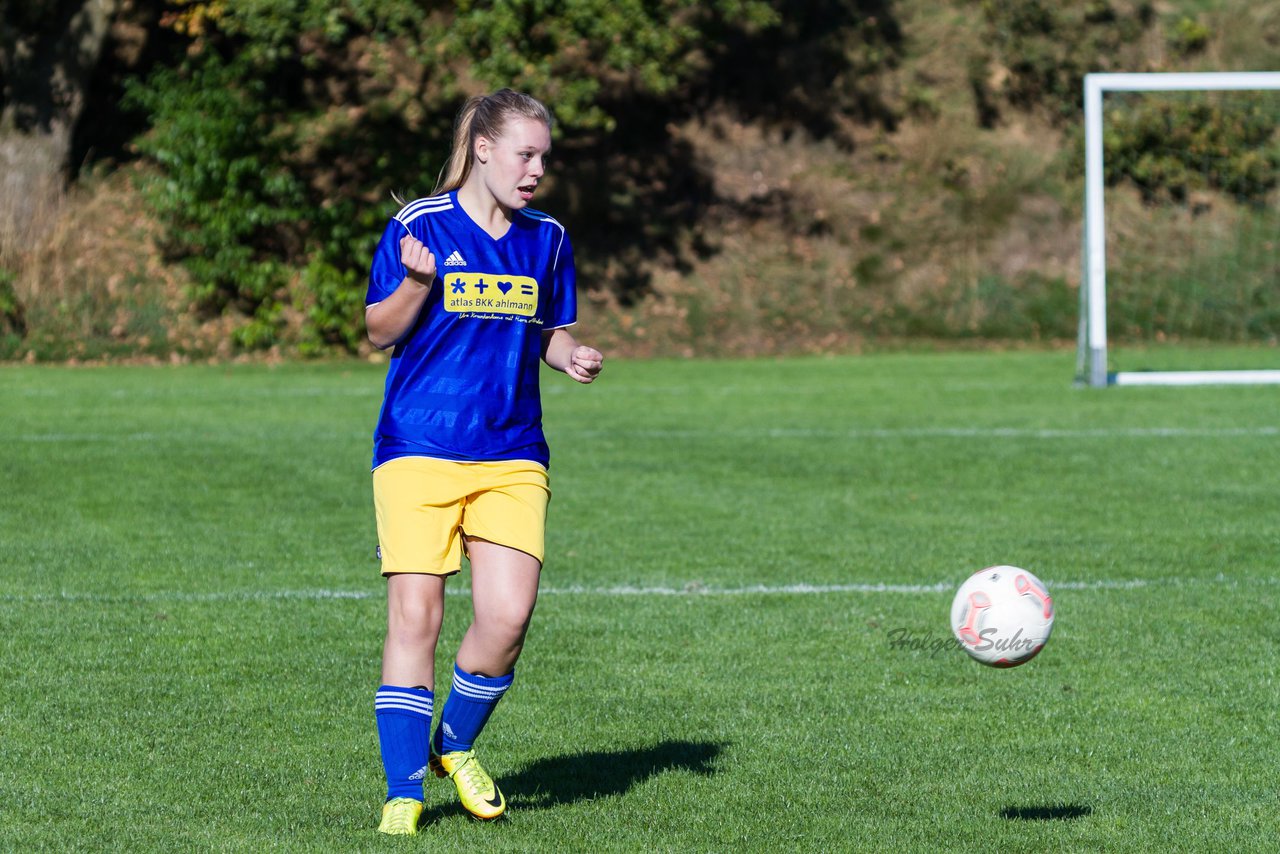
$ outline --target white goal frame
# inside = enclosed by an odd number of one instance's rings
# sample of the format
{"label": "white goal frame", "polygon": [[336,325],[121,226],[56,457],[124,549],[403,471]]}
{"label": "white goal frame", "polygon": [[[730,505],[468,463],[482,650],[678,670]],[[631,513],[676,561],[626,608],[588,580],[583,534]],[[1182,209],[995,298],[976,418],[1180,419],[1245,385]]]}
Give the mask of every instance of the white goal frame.
{"label": "white goal frame", "polygon": [[1089,73],[1084,79],[1085,142],[1085,187],[1082,267],[1077,363],[1077,380],[1094,387],[1113,385],[1147,385],[1248,384],[1280,383],[1280,370],[1107,372],[1106,274],[1104,194],[1103,97],[1106,92],[1138,92],[1280,90],[1280,72],[1205,72],[1201,73]]}

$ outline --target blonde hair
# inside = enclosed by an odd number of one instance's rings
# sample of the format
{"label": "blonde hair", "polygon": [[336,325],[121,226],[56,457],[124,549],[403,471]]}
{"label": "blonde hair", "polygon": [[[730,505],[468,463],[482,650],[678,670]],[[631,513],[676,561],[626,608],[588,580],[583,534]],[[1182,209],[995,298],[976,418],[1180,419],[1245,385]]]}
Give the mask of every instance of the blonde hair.
{"label": "blonde hair", "polygon": [[550,112],[540,101],[528,95],[505,88],[488,95],[473,96],[464,103],[455,120],[451,154],[441,172],[433,196],[459,189],[468,180],[474,161],[475,141],[480,135],[492,140],[500,137],[510,121],[523,118],[541,121],[550,128],[553,122]]}

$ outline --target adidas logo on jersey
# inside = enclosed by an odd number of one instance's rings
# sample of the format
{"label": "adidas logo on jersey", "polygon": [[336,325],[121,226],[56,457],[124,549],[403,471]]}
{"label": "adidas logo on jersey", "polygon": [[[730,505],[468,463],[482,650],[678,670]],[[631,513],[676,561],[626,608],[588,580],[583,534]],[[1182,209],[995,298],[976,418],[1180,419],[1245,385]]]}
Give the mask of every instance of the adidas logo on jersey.
{"label": "adidas logo on jersey", "polygon": [[463,258],[458,251],[454,250],[444,262],[444,266],[465,266],[467,262]]}

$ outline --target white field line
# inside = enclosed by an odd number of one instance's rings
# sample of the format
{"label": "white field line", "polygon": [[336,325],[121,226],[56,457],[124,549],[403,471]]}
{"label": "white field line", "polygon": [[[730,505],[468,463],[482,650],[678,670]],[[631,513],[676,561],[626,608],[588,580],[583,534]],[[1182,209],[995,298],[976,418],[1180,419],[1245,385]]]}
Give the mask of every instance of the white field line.
{"label": "white field line", "polygon": [[[772,596],[786,595],[823,596],[850,594],[948,595],[959,586],[960,580],[930,584],[886,584],[882,583],[755,585],[720,587],[692,583],[682,586],[542,586],[540,596],[571,596],[617,598]],[[385,598],[384,589],[344,590],[317,588],[268,591],[251,590],[199,593],[176,591],[130,594],[79,593],[68,591],[46,594],[0,594],[0,603],[91,603],[168,602],[179,603],[280,601],[367,600]],[[1150,579],[1102,579],[1090,581],[1045,581],[1051,591],[1108,591],[1140,589],[1150,587],[1235,587],[1255,585],[1280,586],[1280,579],[1272,577],[1238,579],[1220,574],[1211,578],[1169,577]],[[447,595],[468,596],[471,589],[464,587],[447,587]]]}
{"label": "white field line", "polygon": [[[1280,436],[1280,425],[1234,428],[1159,427],[1099,428],[934,427],[821,429],[811,428],[772,428],[717,430],[583,430],[571,428],[553,431],[557,436],[576,437],[662,439],[821,439],[884,440],[930,438],[953,439],[1057,439],[1236,438]],[[217,433],[147,431],[124,433],[85,432],[81,433],[59,432],[0,435],[0,442],[47,443],[98,442],[137,442],[188,441],[212,438],[234,438],[243,434],[258,436],[261,431],[221,431]],[[309,434],[309,438],[366,439],[366,432],[356,433]]]}
{"label": "white field line", "polygon": [[714,430],[561,430],[557,434],[578,436],[656,438],[667,439],[728,438],[754,438],[911,439],[915,438],[998,439],[1101,439],[1124,438],[1222,438],[1280,436],[1280,425],[1236,428],[1154,427],[1112,428],[1028,428],[1006,427],[927,427],[825,429],[817,428],[773,428]]}
{"label": "white field line", "polygon": [[[257,430],[212,431],[206,432],[185,431],[113,433],[33,433],[10,435],[0,434],[0,442],[47,443],[51,444],[68,443],[104,443],[109,442],[122,443],[141,442],[145,443],[166,442],[186,443],[216,439],[229,439],[264,436],[273,431],[267,429]],[[346,433],[306,433],[305,438],[312,439],[367,440],[372,434],[372,430]]]}
{"label": "white field line", "polygon": [[[367,397],[377,400],[383,393],[383,382],[379,382],[365,386],[347,386],[316,387],[285,385],[274,387],[253,388],[237,385],[232,393],[211,396],[223,402],[254,398],[277,399],[284,397]],[[109,399],[124,400],[197,399],[204,401],[212,399],[208,389],[202,386],[173,386],[169,387],[130,388],[94,391]],[[5,394],[31,398],[78,397],[83,394],[82,390],[47,386],[33,386],[22,388],[5,390]]]}

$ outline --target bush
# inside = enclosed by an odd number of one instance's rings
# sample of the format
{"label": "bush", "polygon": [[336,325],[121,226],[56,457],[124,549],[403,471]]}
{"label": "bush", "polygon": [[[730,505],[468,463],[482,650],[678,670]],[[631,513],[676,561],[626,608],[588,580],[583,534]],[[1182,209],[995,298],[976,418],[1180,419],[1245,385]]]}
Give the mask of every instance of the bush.
{"label": "bush", "polygon": [[1215,96],[1115,96],[1105,120],[1104,152],[1105,180],[1112,185],[1128,180],[1138,187],[1147,201],[1184,203],[1198,189],[1224,192],[1243,202],[1261,205],[1276,186],[1280,167],[1280,141],[1276,134],[1278,111],[1272,98],[1253,93],[1226,95],[1219,93]]}
{"label": "bush", "polygon": [[1207,45],[1212,34],[1207,26],[1188,16],[1183,16],[1173,25],[1173,29],[1168,38],[1169,45],[1174,52],[1182,56],[1189,56],[1203,51]]}
{"label": "bush", "polygon": [[283,105],[264,80],[256,78],[245,55],[225,62],[214,52],[184,72],[164,68],[153,74],[148,84],[130,86],[128,104],[151,113],[153,130],[138,141],[139,149],[163,167],[163,177],[150,180],[145,189],[149,204],[168,227],[162,248],[170,258],[184,260],[195,281],[193,297],[203,312],[217,314],[233,308],[249,318],[255,330],[240,337],[240,344],[253,347],[269,345],[273,337],[262,332],[274,316],[289,279],[290,230],[308,217],[305,188],[287,165],[291,140],[277,128]]}
{"label": "bush", "polygon": [[1069,0],[1060,3],[1049,0],[982,0],[991,59],[1007,70],[998,93],[981,92],[979,111],[991,111],[990,98],[997,93],[1019,109],[1040,109],[1060,125],[1079,122],[1083,74],[1123,67],[1128,54],[1155,20],[1154,6],[1149,0],[1124,0],[1118,7],[1105,0]]}
{"label": "bush", "polygon": [[15,276],[7,270],[0,268],[0,358],[13,358],[27,333],[27,329],[23,307],[15,292],[14,286]]}

